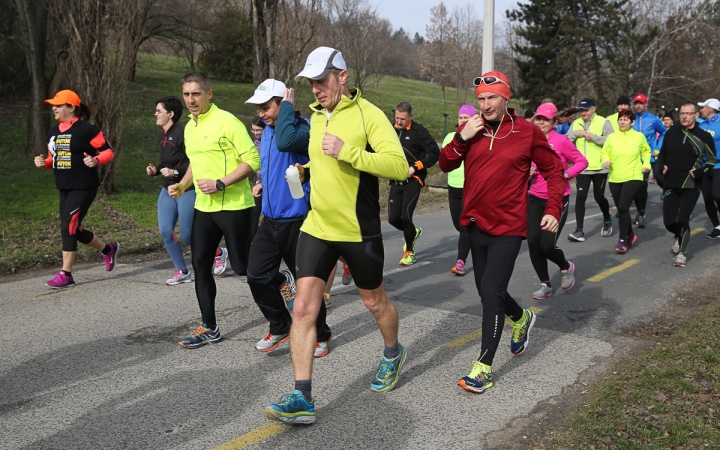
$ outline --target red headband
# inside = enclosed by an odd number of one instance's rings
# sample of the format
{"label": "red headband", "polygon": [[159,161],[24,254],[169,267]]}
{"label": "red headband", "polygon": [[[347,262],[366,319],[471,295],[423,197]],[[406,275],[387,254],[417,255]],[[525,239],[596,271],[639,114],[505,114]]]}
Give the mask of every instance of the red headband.
{"label": "red headband", "polygon": [[504,82],[499,81],[492,84],[486,84],[483,82],[475,88],[476,96],[483,92],[491,92],[497,94],[506,99],[509,100],[511,96],[511,91],[509,85],[509,80],[506,75],[498,71],[491,71],[482,75],[482,77],[495,77]]}

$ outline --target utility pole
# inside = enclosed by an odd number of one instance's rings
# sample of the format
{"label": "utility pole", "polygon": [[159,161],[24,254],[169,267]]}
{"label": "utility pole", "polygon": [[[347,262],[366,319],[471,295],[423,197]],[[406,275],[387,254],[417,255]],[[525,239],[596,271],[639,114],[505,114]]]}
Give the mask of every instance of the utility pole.
{"label": "utility pole", "polygon": [[494,18],[495,0],[485,0],[484,7],[484,22],[483,43],[482,72],[485,73],[494,70]]}

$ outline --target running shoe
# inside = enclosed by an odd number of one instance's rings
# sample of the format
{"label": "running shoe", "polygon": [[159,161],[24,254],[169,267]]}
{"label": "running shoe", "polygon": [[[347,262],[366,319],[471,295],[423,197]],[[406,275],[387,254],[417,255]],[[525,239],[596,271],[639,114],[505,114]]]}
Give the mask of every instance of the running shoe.
{"label": "running shoe", "polygon": [[679,238],[675,237],[672,243],[671,249],[672,253],[676,255],[679,253],[680,249],[680,247]]}
{"label": "running shoe", "polygon": [[[417,240],[422,234],[423,230],[421,229],[423,228],[417,227],[415,229],[415,237],[413,241],[413,250]],[[403,244],[403,252],[406,252],[407,250],[407,243]]]}
{"label": "running shoe", "polygon": [[674,258],[674,266],[677,267],[686,267],[687,259],[685,253],[679,252]]}
{"label": "running shoe", "polygon": [[323,300],[327,309],[329,310],[333,308],[333,306],[330,299],[331,299],[331,294],[327,293],[323,293]]}
{"label": "running shoe", "polygon": [[645,221],[644,216],[637,214],[634,222],[638,227],[639,228],[645,228]]}
{"label": "running shoe", "polygon": [[72,275],[66,275],[64,271],[61,270],[53,279],[47,281],[45,285],[53,289],[61,289],[70,287],[74,287],[76,284],[73,279]]}
{"label": "running shoe", "polygon": [[628,247],[625,239],[619,239],[619,240],[614,250],[616,254],[623,254],[627,252],[628,251]]}
{"label": "running shoe", "polygon": [[294,301],[296,293],[296,287],[294,278],[292,274],[289,270],[285,269],[280,272],[282,274],[286,277],[286,281],[280,289],[280,292],[284,300],[286,306],[289,312],[293,312]]}
{"label": "running shoe", "polygon": [[190,272],[184,273],[180,270],[177,270],[174,276],[166,281],[165,284],[170,286],[179,284],[192,282],[192,280]]}
{"label": "running shoe", "polygon": [[415,257],[415,252],[413,251],[405,251],[403,258],[400,260],[399,264],[402,265],[408,266],[414,264],[416,258]]}
{"label": "running shoe", "polygon": [[266,417],[272,420],[278,421],[293,425],[308,425],[315,422],[315,406],[314,399],[309,402],[299,390],[296,390],[291,393],[284,395],[277,404],[269,404],[265,409],[265,413]]}
{"label": "running shoe", "polygon": [[280,344],[286,342],[289,338],[289,334],[281,334],[277,335],[269,333],[266,337],[260,340],[256,344],[256,350],[263,353],[267,353],[272,351],[276,349]]}
{"label": "running shoe", "polygon": [[665,197],[665,193],[661,193],[660,198],[661,201],[663,201]]}
{"label": "running shoe", "polygon": [[472,370],[471,370],[470,374],[463,378],[458,382],[458,386],[468,391],[476,393],[482,393],[493,386],[491,366],[484,364],[479,361],[474,361]]}
{"label": "running shoe", "polygon": [[656,184],[657,182],[656,178],[653,178],[649,180],[649,183],[652,184]]}
{"label": "running shoe", "polygon": [[213,270],[213,275],[217,276],[222,275],[225,271],[227,267],[227,263],[228,253],[226,248],[218,247],[221,252],[220,255],[215,256]]}
{"label": "running shoe", "polygon": [[577,228],[574,232],[568,235],[568,240],[578,242],[583,242],[586,240],[582,229]]}
{"label": "running shoe", "polygon": [[633,248],[633,247],[636,243],[638,239],[634,232],[630,232],[626,237],[625,243],[626,243],[627,250],[629,250]]}
{"label": "running shoe", "polygon": [[[620,214],[618,210],[615,214],[615,218],[619,218],[620,216]],[[612,195],[611,196],[612,198]]]}
{"label": "running shoe", "polygon": [[552,289],[549,287],[543,284],[541,284],[539,288],[535,291],[534,291],[532,295],[533,299],[538,300],[544,300],[544,299],[553,295]]}
{"label": "running shoe", "polygon": [[397,383],[399,378],[399,374],[406,357],[406,352],[404,346],[400,345],[400,353],[397,357],[390,359],[383,357],[379,365],[378,370],[376,375],[371,383],[371,390],[378,392],[383,392],[391,390]]}
{"label": "running shoe", "polygon": [[220,341],[221,337],[218,326],[216,326],[214,330],[207,329],[206,324],[202,324],[201,326],[197,327],[191,335],[182,339],[178,344],[182,347],[190,349],[198,348],[209,343],[216,343]]}
{"label": "running shoe", "polygon": [[114,268],[116,263],[116,259],[120,249],[120,242],[113,243],[107,244],[110,248],[110,252],[106,255],[102,255],[105,262],[106,271],[112,271]]}
{"label": "running shoe", "polygon": [[353,278],[348,266],[346,264],[342,264],[343,273],[342,277],[342,281],[341,279],[343,285],[350,285],[352,282]]}
{"label": "running shoe", "polygon": [[716,239],[720,238],[720,229],[716,228],[714,228],[710,234],[706,235],[706,238],[709,239]]}
{"label": "running shoe", "polygon": [[609,237],[612,234],[613,230],[612,224],[612,220],[609,220],[604,222],[601,232],[601,236],[605,237]]}
{"label": "running shoe", "polygon": [[512,323],[512,335],[510,345],[511,353],[517,356],[519,356],[523,354],[527,348],[529,343],[529,334],[535,322],[536,316],[530,309],[524,309],[525,319],[521,324]]}
{"label": "running shoe", "polygon": [[465,271],[465,264],[462,260],[458,259],[455,265],[451,270],[451,272],[459,276],[464,276],[466,272]]}
{"label": "running shoe", "polygon": [[567,291],[572,289],[574,287],[575,281],[574,273],[575,269],[575,264],[568,261],[570,267],[563,273],[561,270],[561,285],[563,289]]}
{"label": "running shoe", "polygon": [[316,347],[314,353],[314,358],[321,358],[328,355],[330,347],[330,343],[333,337],[329,337],[327,341],[322,342],[318,342],[316,343]]}

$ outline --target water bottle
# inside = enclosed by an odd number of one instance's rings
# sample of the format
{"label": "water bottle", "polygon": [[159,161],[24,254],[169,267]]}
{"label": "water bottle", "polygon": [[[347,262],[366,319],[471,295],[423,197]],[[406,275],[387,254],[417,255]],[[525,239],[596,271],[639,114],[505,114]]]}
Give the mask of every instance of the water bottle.
{"label": "water bottle", "polygon": [[286,176],[292,198],[297,199],[303,198],[305,194],[300,181],[299,171],[297,167],[291,164],[286,171]]}

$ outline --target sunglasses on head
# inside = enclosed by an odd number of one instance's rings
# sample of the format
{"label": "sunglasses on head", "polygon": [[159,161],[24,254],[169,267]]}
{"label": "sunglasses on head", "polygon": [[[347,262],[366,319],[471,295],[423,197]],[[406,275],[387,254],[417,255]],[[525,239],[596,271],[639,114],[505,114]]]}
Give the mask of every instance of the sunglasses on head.
{"label": "sunglasses on head", "polygon": [[486,85],[490,85],[498,83],[501,83],[509,87],[510,87],[508,83],[497,77],[493,76],[485,76],[483,77],[476,77],[473,82],[474,87],[475,86],[479,86],[484,83]]}

